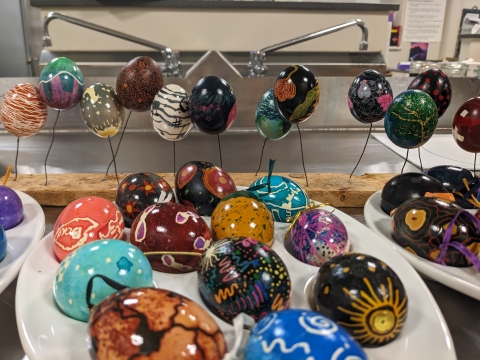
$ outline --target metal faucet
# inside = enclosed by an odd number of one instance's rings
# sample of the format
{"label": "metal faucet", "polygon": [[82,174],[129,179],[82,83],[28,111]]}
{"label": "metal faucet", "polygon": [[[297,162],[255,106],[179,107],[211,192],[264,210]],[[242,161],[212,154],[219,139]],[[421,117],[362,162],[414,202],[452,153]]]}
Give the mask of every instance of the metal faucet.
{"label": "metal faucet", "polygon": [[359,50],[368,50],[368,29],[365,24],[361,19],[357,19],[325,29],[306,35],[279,43],[275,45],[269,46],[257,51],[250,51],[250,61],[248,65],[249,73],[249,77],[264,77],[267,75],[268,69],[264,64],[266,54],[297,44],[342,30],[354,26],[358,26],[362,31],[362,37],[359,46]]}
{"label": "metal faucet", "polygon": [[155,49],[160,51],[165,58],[165,62],[161,69],[165,77],[182,77],[181,62],[179,61],[180,53],[177,51],[173,51],[169,48],[163,45],[155,43],[117,31],[101,26],[55,12],[50,12],[45,17],[43,23],[44,29],[43,42],[43,46],[46,47],[52,46],[52,42],[48,28],[49,24],[52,20],[57,19],[96,31],[119,38]]}

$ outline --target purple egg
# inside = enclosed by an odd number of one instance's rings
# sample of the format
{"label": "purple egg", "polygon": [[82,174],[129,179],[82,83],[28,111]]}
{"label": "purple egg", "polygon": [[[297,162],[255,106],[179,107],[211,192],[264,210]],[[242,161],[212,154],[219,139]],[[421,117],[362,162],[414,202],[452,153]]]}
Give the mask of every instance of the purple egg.
{"label": "purple egg", "polygon": [[5,186],[0,186],[0,226],[2,226],[4,230],[8,230],[18,225],[22,221],[23,217],[23,206],[20,198],[15,191]]}

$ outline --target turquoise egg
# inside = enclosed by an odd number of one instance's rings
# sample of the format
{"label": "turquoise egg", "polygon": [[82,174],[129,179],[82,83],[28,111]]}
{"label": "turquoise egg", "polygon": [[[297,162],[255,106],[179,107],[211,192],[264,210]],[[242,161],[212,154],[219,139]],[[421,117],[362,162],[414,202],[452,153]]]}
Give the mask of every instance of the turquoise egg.
{"label": "turquoise egg", "polygon": [[[152,287],[153,283],[151,266],[146,256],[136,247],[124,241],[108,239],[91,242],[84,245],[68,255],[62,262],[57,270],[53,286],[54,297],[59,308],[69,317],[86,322],[89,318],[89,311],[86,300],[86,291],[89,280],[95,275],[103,275],[127,287]],[[117,290],[108,285],[100,278],[95,278],[93,284],[90,302],[95,306]]]}
{"label": "turquoise egg", "polygon": [[250,191],[262,199],[272,214],[276,222],[291,222],[296,214],[300,211],[306,209],[310,201],[307,194],[300,185],[288,178],[276,175],[272,175],[270,181],[270,192],[267,185],[268,177],[266,176],[259,179],[250,185],[250,189],[255,186],[264,185],[263,188],[252,191]]}
{"label": "turquoise egg", "polygon": [[7,249],[7,238],[6,233],[1,225],[0,226],[0,262],[3,261],[6,255]]}

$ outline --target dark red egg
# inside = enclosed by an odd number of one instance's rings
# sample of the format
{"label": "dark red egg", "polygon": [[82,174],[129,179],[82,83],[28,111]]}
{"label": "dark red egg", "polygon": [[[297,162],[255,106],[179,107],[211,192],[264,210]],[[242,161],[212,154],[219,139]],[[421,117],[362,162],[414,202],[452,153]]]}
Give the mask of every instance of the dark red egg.
{"label": "dark red egg", "polygon": [[205,221],[191,209],[183,205],[174,203],[162,203],[149,207],[139,214],[132,225],[130,235],[130,242],[139,248],[145,253],[152,252],[168,252],[164,254],[153,255],[146,254],[154,270],[170,273],[182,273],[194,271],[202,258],[193,254],[175,255],[175,252],[184,252],[202,254],[209,246],[212,240],[210,229]]}
{"label": "dark red egg", "polygon": [[452,129],[453,136],[458,146],[460,146],[463,150],[474,153],[480,152],[480,97],[476,97],[470,99],[462,105],[460,107],[457,111],[454,118]]}

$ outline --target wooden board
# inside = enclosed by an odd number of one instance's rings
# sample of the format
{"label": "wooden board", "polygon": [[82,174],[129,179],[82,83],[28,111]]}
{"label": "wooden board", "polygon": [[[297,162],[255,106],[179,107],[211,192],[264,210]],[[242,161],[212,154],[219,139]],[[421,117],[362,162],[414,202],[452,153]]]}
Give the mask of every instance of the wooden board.
{"label": "wooden board", "polygon": [[[11,175],[6,185],[12,188],[27,193],[35,199],[42,205],[59,206],[65,206],[76,199],[87,196],[99,196],[114,201],[117,187],[117,182],[114,175],[106,176],[102,174],[83,174],[67,173],[65,174],[48,174],[48,186],[45,186],[45,176],[41,174],[23,175],[19,174],[17,180],[13,181],[15,175]],[[349,174],[329,173],[313,173],[308,175],[309,184],[307,188],[303,174],[297,174],[275,173],[290,178],[305,188],[310,199],[328,203],[336,207],[363,207],[367,199],[375,192],[382,189],[385,183],[397,174],[366,174],[349,178]],[[258,178],[267,174],[261,173],[257,176],[252,173],[229,173],[237,186],[249,186]],[[174,178],[172,173],[159,173],[169,184],[174,185]],[[122,179],[129,174],[119,174],[119,179]],[[2,176],[0,183],[4,182]]]}

